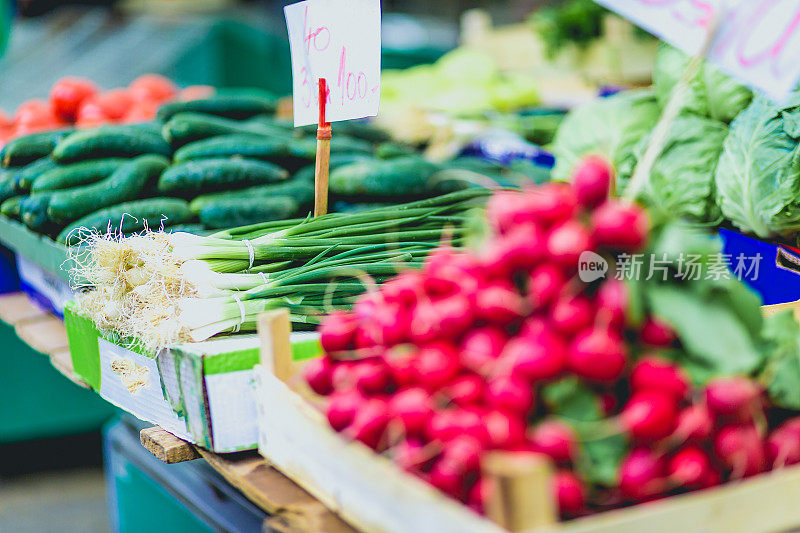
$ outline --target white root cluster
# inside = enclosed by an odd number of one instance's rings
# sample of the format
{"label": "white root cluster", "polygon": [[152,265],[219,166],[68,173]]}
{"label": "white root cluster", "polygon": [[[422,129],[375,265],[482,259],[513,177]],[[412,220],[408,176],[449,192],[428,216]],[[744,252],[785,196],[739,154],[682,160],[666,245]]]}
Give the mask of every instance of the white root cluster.
{"label": "white root cluster", "polygon": [[171,240],[172,234],[147,231],[140,234],[127,237],[111,232],[103,234],[88,231],[80,235],[81,246],[70,248],[70,258],[73,262],[72,283],[74,287],[84,289],[78,299],[78,311],[92,319],[101,330],[112,331],[142,343],[146,349],[157,350],[177,342],[191,339],[190,333],[179,318],[179,300],[199,294],[195,284],[187,282],[182,270],[188,260],[175,253]]}

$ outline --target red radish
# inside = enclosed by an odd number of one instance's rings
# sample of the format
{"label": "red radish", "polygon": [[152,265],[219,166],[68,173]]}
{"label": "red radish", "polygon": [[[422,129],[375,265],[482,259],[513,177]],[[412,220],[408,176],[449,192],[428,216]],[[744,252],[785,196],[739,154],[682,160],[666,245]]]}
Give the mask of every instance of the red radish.
{"label": "red radish", "polygon": [[389,410],[391,416],[399,421],[407,435],[419,435],[422,431],[433,413],[433,403],[429,393],[420,387],[412,387],[399,391],[389,398]]}
{"label": "red radish", "polygon": [[469,490],[467,496],[467,504],[472,510],[479,514],[484,514],[485,504],[489,497],[490,489],[490,483],[485,478],[479,478]]}
{"label": "red radish", "polygon": [[712,465],[710,455],[704,450],[697,446],[688,446],[677,451],[670,459],[668,465],[668,474],[671,481],[681,487],[688,490],[692,490],[706,487],[708,482],[713,478],[714,469]]}
{"label": "red radish", "polygon": [[646,213],[641,207],[623,202],[617,199],[609,199],[594,211],[591,218],[592,236],[596,244],[602,247],[614,250],[629,252],[640,250],[646,243],[649,232],[649,221]]}
{"label": "red radish", "polygon": [[525,422],[517,417],[498,410],[491,410],[486,412],[482,419],[482,426],[485,432],[488,436],[488,448],[492,449],[509,450],[524,443],[526,438],[525,433]]}
{"label": "red radish", "polygon": [[705,399],[709,410],[713,415],[734,417],[739,420],[750,420],[754,409],[761,408],[759,404],[761,389],[757,383],[745,377],[735,376],[734,377],[716,378],[707,383],[705,387]]}
{"label": "red radish", "polygon": [[378,398],[369,398],[364,401],[362,405],[356,412],[352,422],[346,429],[346,432],[350,438],[360,441],[371,448],[377,450],[381,443],[383,435],[389,420],[388,406],[386,401]]}
{"label": "red radish", "polygon": [[53,111],[60,120],[64,122],[70,123],[76,120],[78,110],[82,102],[98,92],[97,86],[90,80],[83,78],[74,78],[69,77],[61,79],[55,83],[50,92],[50,104]]}
{"label": "red radish", "polygon": [[559,470],[553,477],[552,481],[553,485],[553,490],[561,515],[568,517],[572,517],[581,514],[584,510],[586,502],[586,489],[582,480],[575,474],[568,470]]}
{"label": "red radish", "polygon": [[544,308],[554,301],[557,296],[561,291],[565,283],[565,279],[561,269],[547,262],[533,270],[528,280],[527,291],[527,297],[534,310],[539,310]]}
{"label": "red radish", "polygon": [[613,178],[613,172],[608,162],[600,156],[588,156],[579,161],[577,165],[573,170],[570,180],[572,181],[574,190],[579,204],[584,208],[591,209],[601,204],[608,198]]}
{"label": "red radish", "polygon": [[382,285],[381,291],[386,301],[398,304],[402,306],[407,307],[415,305],[419,297],[424,291],[424,278],[423,274],[417,271],[410,270],[401,273],[396,277],[386,282]]}
{"label": "red radish", "polygon": [[440,341],[421,347],[416,358],[416,382],[427,389],[432,391],[437,390],[451,381],[459,373],[459,360],[457,350],[448,342]]}
{"label": "red radish", "polygon": [[434,413],[428,420],[426,426],[426,430],[427,434],[431,440],[437,440],[443,442],[447,442],[459,436],[464,435],[472,436],[482,442],[486,441],[486,432],[485,423],[478,411],[471,409],[451,408],[447,408]]}
{"label": "red radish", "polygon": [[618,330],[623,328],[627,320],[627,314],[629,306],[629,293],[625,282],[611,277],[602,283],[595,296],[595,304],[597,311],[598,317],[607,321],[610,327]]}
{"label": "red radish", "polygon": [[445,458],[442,458],[435,463],[432,468],[428,480],[432,485],[453,498],[460,499],[464,496],[465,485],[464,470],[463,466]]}
{"label": "red radish", "polygon": [[303,370],[306,381],[314,392],[321,395],[326,395],[331,393],[333,389],[332,380],[332,374],[333,366],[330,359],[326,356],[322,356],[311,360],[306,363]]}
{"label": "red radish", "polygon": [[531,410],[534,404],[534,396],[531,387],[521,379],[508,375],[496,377],[488,382],[486,394],[486,403],[491,407],[523,417]]}
{"label": "red radish", "polygon": [[352,314],[357,320],[361,322],[370,320],[378,309],[379,309],[385,305],[383,294],[378,291],[368,291],[359,296],[353,307]]}
{"label": "red radish", "polygon": [[567,184],[552,182],[534,188],[530,188],[524,191],[525,203],[524,214],[528,220],[547,226],[553,225],[571,218],[577,210],[577,200],[571,186]]}
{"label": "red radish", "polygon": [[558,420],[553,419],[546,420],[537,425],[530,433],[530,441],[536,450],[547,455],[557,463],[571,463],[577,456],[578,444],[577,437],[572,428]]}
{"label": "red radish", "polygon": [[462,465],[465,471],[477,471],[480,466],[480,460],[483,449],[480,441],[474,437],[466,435],[456,437],[445,444],[443,452],[443,458],[459,465]]}
{"label": "red radish", "polygon": [[684,399],[689,392],[690,384],[688,376],[681,367],[671,362],[656,356],[648,356],[637,361],[632,370],[630,378],[631,388],[634,392],[649,390],[656,390],[669,394],[677,401]]}
{"label": "red radish", "polygon": [[342,392],[334,392],[328,399],[326,414],[328,420],[331,426],[337,431],[341,431],[351,424],[357,411],[361,408],[365,400],[360,394],[354,391],[346,391]]}
{"label": "red radish", "polygon": [[170,80],[163,76],[156,74],[143,74],[135,79],[129,86],[130,93],[135,100],[144,100],[158,102],[162,102],[174,98],[177,93],[177,88]]}
{"label": "red radish", "polygon": [[489,371],[494,362],[500,355],[506,343],[507,335],[504,331],[496,327],[490,326],[476,328],[467,333],[462,341],[460,355],[462,363],[468,368],[480,374],[483,374]]}
{"label": "red radish", "polygon": [[754,475],[764,471],[767,467],[764,443],[756,427],[751,424],[730,424],[721,428],[717,433],[714,440],[714,451],[718,459],[732,470],[732,477],[736,479]]}
{"label": "red radish", "polygon": [[392,458],[394,462],[404,470],[410,472],[418,471],[427,462],[432,458],[431,455],[420,442],[413,440],[403,440],[392,448]]}
{"label": "red radish", "polygon": [[410,338],[415,344],[420,345],[437,340],[443,334],[440,322],[440,317],[435,306],[428,301],[418,303],[413,312],[409,327]]}
{"label": "red radish", "polygon": [[323,348],[327,353],[345,350],[352,348],[358,326],[357,320],[349,313],[342,311],[334,311],[326,317],[318,329],[320,336],[320,342]]}
{"label": "red radish", "polygon": [[795,426],[783,424],[772,432],[767,439],[766,444],[766,451],[769,463],[773,468],[777,468],[800,463],[800,430]]}
{"label": "red radish", "polygon": [[676,335],[673,329],[664,321],[657,317],[650,315],[645,320],[640,330],[640,338],[643,343],[650,346],[661,347],[669,347],[676,341]]}
{"label": "red radish", "polygon": [[528,271],[536,265],[545,257],[545,233],[536,226],[524,225],[511,229],[503,236],[489,243],[484,250],[483,259],[483,265],[491,278],[506,278],[521,270]]}
{"label": "red radish", "polygon": [[398,386],[402,387],[410,385],[415,382],[417,374],[415,367],[415,363],[418,350],[407,345],[398,345],[383,352],[383,358],[393,380]]}
{"label": "red radish", "polygon": [[371,358],[355,362],[350,366],[350,371],[356,386],[363,394],[368,395],[385,392],[390,383],[390,372],[381,358]]}
{"label": "red radish", "polygon": [[559,265],[567,267],[571,269],[577,269],[578,265],[578,261],[581,253],[588,250],[592,250],[592,239],[590,234],[581,223],[575,220],[569,220],[553,228],[547,238],[547,251],[551,259]]}
{"label": "red radish", "polygon": [[408,309],[404,308],[397,304],[385,302],[375,310],[371,319],[363,322],[365,330],[369,324],[371,330],[369,334],[377,344],[388,347],[402,342],[408,339],[410,331],[410,313]]}
{"label": "red radish", "polygon": [[[474,318],[469,300],[463,294],[454,294],[454,295],[443,298],[433,303],[434,309],[438,316],[438,323],[441,331],[445,333],[451,338],[457,338],[474,323]],[[477,313],[481,313],[485,310],[479,305],[476,310]],[[491,302],[497,305],[498,302]]]}
{"label": "red radish", "polygon": [[483,398],[485,390],[485,384],[484,379],[477,375],[473,374],[466,374],[456,378],[442,390],[443,395],[455,404],[459,406],[464,407],[477,404]]}
{"label": "red radish", "polygon": [[679,443],[688,442],[703,442],[710,438],[714,427],[714,422],[710,414],[704,404],[694,404],[683,409],[678,415],[677,427],[673,434],[674,439]]}
{"label": "red radish", "polygon": [[579,334],[574,340],[568,351],[567,362],[569,369],[579,376],[593,381],[606,382],[614,381],[621,376],[627,361],[627,349],[622,338],[607,328],[595,327]]}
{"label": "red radish", "polygon": [[497,362],[497,367],[500,372],[509,372],[531,381],[551,379],[559,375],[564,371],[566,363],[566,349],[562,340],[557,336],[549,332],[545,331],[538,335],[517,336],[507,343],[500,358]]}
{"label": "red radish", "polygon": [[657,390],[642,390],[633,394],[620,413],[620,423],[623,429],[630,434],[633,439],[640,442],[652,442],[667,436],[675,430],[678,415],[676,402],[673,396]]}
{"label": "red radish", "polygon": [[564,335],[571,336],[587,328],[592,324],[594,317],[594,310],[590,301],[585,297],[580,295],[574,296],[563,295],[554,302],[551,311],[551,322],[556,329]]}
{"label": "red radish", "polygon": [[540,316],[531,316],[523,321],[517,336],[536,338],[544,334],[548,330],[550,326],[546,320]]}
{"label": "red radish", "polygon": [[[524,301],[518,293],[500,284],[491,284],[478,289],[475,307],[477,316],[490,323],[501,325],[505,325],[522,316],[524,312]],[[468,316],[468,309],[462,309],[462,313]],[[460,332],[453,332],[456,334]]]}
{"label": "red radish", "polygon": [[492,195],[487,202],[486,213],[486,217],[496,232],[502,234],[511,229],[517,227],[521,224],[531,222],[532,218],[525,212],[527,201],[526,196],[519,192],[515,191],[504,191]]}
{"label": "red radish", "polygon": [[665,477],[665,465],[662,457],[658,455],[652,450],[642,447],[638,447],[631,451],[627,457],[623,460],[620,466],[618,484],[621,493],[626,497],[636,501],[645,501],[661,494],[667,489],[667,481]]}
{"label": "red radish", "polygon": [[604,416],[609,416],[613,414],[617,409],[619,407],[619,403],[616,395],[611,392],[601,392],[599,395],[599,399],[602,412]]}
{"label": "red radish", "polygon": [[338,391],[349,390],[355,388],[355,376],[352,370],[354,361],[341,361],[334,364],[332,368],[331,379],[333,388]]}

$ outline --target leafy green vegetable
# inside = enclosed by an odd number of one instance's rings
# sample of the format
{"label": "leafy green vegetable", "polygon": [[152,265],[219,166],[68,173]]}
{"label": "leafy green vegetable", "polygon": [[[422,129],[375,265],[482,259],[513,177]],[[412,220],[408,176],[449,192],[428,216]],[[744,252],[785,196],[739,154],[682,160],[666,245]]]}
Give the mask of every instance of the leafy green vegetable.
{"label": "leafy green vegetable", "polygon": [[578,469],[584,478],[591,483],[611,487],[616,486],[618,482],[618,474],[619,466],[630,448],[624,436],[620,434],[616,434],[604,438],[592,440],[585,440],[581,442],[581,454],[576,463]]}
{"label": "leafy green vegetable", "polygon": [[800,94],[796,93],[785,104],[775,105],[762,97],[757,97],[750,106],[736,117],[732,124],[716,169],[715,178],[717,193],[717,201],[724,217],[741,230],[764,237],[790,233],[800,229],[800,169],[798,165],[798,140],[800,136]]}
{"label": "leafy green vegetable", "polygon": [[[678,216],[699,222],[719,222],[720,213],[715,201],[714,188],[714,174],[728,131],[727,125],[722,122],[694,115],[686,114],[678,117],[671,125],[662,151],[654,164],[644,191],[645,200],[649,205],[673,216]],[[641,158],[652,136],[648,135],[640,140],[634,151],[634,156],[624,161],[617,174],[617,190],[622,190],[633,172],[636,162]]]}
{"label": "leafy green vegetable", "polygon": [[552,57],[564,46],[569,43],[574,43],[580,46],[585,46],[602,34],[602,19],[608,12],[607,10],[592,0],[568,0],[555,6],[544,7],[534,13],[531,22],[544,42],[547,54]]}
{"label": "leafy green vegetable", "polygon": [[597,154],[604,156],[617,168],[625,166],[632,169],[632,164],[625,161],[632,156],[635,145],[652,130],[660,114],[660,109],[651,90],[636,90],[622,93],[581,106],[571,111],[564,120],[555,137],[552,150],[556,158],[556,164],[552,176],[553,180],[566,181],[569,177],[572,169],[579,159],[586,155]]}
{"label": "leafy green vegetable", "polygon": [[[728,123],[747,107],[753,96],[751,91],[734,78],[727,75],[714,65],[705,61],[698,72],[689,82],[689,89],[684,99],[683,110],[694,114]],[[678,49],[663,43],[656,57],[653,75],[653,84],[659,104],[663,107],[669,98],[672,91],[686,69],[691,59],[690,57]]]}
{"label": "leafy green vegetable", "polygon": [[551,413],[571,421],[594,421],[601,419],[601,413],[599,401],[596,395],[576,378],[568,377],[547,385],[542,390],[542,396]]}
{"label": "leafy green vegetable", "polygon": [[768,359],[764,369],[759,378],[764,382],[771,400],[776,406],[795,410],[800,409],[800,328],[792,312],[788,310],[768,317],[765,322],[764,336],[767,341],[766,348]]}

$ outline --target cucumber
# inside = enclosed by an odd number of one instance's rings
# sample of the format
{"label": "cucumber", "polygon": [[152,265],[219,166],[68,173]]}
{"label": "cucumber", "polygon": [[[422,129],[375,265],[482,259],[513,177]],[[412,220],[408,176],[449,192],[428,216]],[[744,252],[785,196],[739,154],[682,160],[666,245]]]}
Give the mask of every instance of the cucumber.
{"label": "cucumber", "polygon": [[288,196],[293,198],[301,207],[310,204],[314,198],[314,188],[313,181],[293,179],[289,181],[276,184],[256,186],[234,191],[226,191],[198,196],[190,202],[190,209],[196,215],[200,213],[205,206],[220,200],[230,199],[249,198],[259,201],[264,198],[269,198],[275,196]]}
{"label": "cucumber", "polygon": [[17,188],[22,191],[28,191],[30,190],[35,179],[42,174],[53,169],[58,168],[58,164],[49,157],[44,157],[25,166],[18,170],[16,176]]}
{"label": "cucumber", "polygon": [[151,229],[159,228],[162,224],[166,226],[185,223],[193,218],[187,202],[176,198],[151,198],[122,203],[101,209],[83,217],[63,229],[56,238],[58,242],[71,244],[78,240],[77,231],[80,228],[102,232],[109,231],[127,233],[143,230],[146,224]]}
{"label": "cucumber", "polygon": [[97,160],[85,161],[57,167],[42,173],[32,182],[31,191],[35,192],[64,189],[96,182],[109,176],[128,160],[120,158],[110,158]]}
{"label": "cucumber", "polygon": [[400,196],[418,196],[429,194],[435,186],[430,180],[431,176],[438,170],[438,166],[419,157],[402,157],[389,160],[379,160],[359,162],[333,169],[330,173],[329,182],[329,190],[333,193],[346,196],[358,196],[362,199],[376,199]]}
{"label": "cucumber", "polygon": [[287,179],[289,173],[284,169],[271,163],[256,160],[244,159],[212,158],[181,163],[168,168],[161,176],[158,183],[158,188],[160,192],[189,196],[196,195],[201,192],[211,192],[221,190],[238,189],[254,185],[271,183]]}
{"label": "cucumber", "polygon": [[196,223],[187,223],[185,224],[178,224],[169,226],[164,229],[165,232],[170,233],[182,232],[197,235],[208,235],[214,232],[206,228],[202,224]]}
{"label": "cucumber", "polygon": [[171,118],[162,128],[162,137],[174,147],[179,147],[194,141],[222,135],[236,134],[266,136],[274,136],[282,138],[292,138],[292,133],[282,128],[255,122],[243,122],[215,116],[196,113],[181,113]]}
{"label": "cucumber", "polygon": [[105,179],[90,185],[82,187],[76,187],[54,193],[49,203],[47,214],[50,219],[57,222],[69,222],[104,207],[110,206],[120,202],[133,200],[142,195],[149,185],[154,185],[163,171],[169,166],[169,161],[165,157],[157,155],[142,155],[121,165]]}
{"label": "cucumber", "polygon": [[272,196],[265,198],[258,198],[257,202],[249,198],[237,198],[219,199],[204,206],[200,212],[199,219],[204,226],[215,229],[243,226],[261,222],[286,219],[295,215],[300,208],[299,204],[292,198],[287,196]]}
{"label": "cucumber", "polygon": [[26,165],[38,159],[50,155],[59,142],[59,141],[74,131],[70,129],[63,130],[59,130],[37,133],[15,139],[9,142],[0,152],[0,159],[3,167],[14,167]]}
{"label": "cucumber", "polygon": [[360,154],[372,154],[374,149],[373,145],[369,142],[344,135],[339,135],[333,134],[330,145],[331,154],[355,153]]}
{"label": "cucumber", "polygon": [[337,122],[335,128],[336,132],[343,133],[352,137],[375,143],[380,143],[388,141],[391,139],[390,135],[385,131],[369,124],[363,121],[354,121],[349,121]]}
{"label": "cucumber", "polygon": [[205,99],[182,102],[176,102],[164,105],[157,111],[157,119],[163,122],[167,122],[179,113],[201,113],[235,119],[245,119],[262,113],[274,113],[276,106],[276,98],[265,93],[257,94],[253,91],[245,92],[237,93],[219,94]]}
{"label": "cucumber", "polygon": [[125,127],[106,126],[88,130],[75,132],[59,142],[52,153],[53,159],[60,163],[68,163],[84,160],[114,157],[130,157],[145,154],[156,154],[166,156],[171,156],[171,148],[163,138],[146,128],[129,126]]}
{"label": "cucumber", "polygon": [[218,136],[200,140],[190,143],[176,150],[174,157],[175,162],[208,158],[231,157],[235,156],[272,161],[285,166],[294,166],[314,160],[316,150],[314,145],[309,146],[309,142],[278,137],[263,137],[251,135],[234,134]]}
{"label": "cucumber", "polygon": [[4,170],[0,172],[0,203],[1,203],[19,193],[16,179],[16,172],[12,170]]}
{"label": "cucumber", "polygon": [[20,220],[30,229],[37,232],[45,232],[51,224],[51,222],[47,215],[47,209],[52,192],[43,192],[45,193],[34,194],[22,198],[19,205],[20,215]]}
{"label": "cucumber", "polygon": [[374,155],[380,159],[390,159],[414,154],[415,150],[411,147],[403,144],[392,142],[385,142],[375,146]]}
{"label": "cucumber", "polygon": [[15,196],[3,202],[0,206],[0,214],[1,214],[9,218],[19,220],[20,216],[20,203],[24,196]]}

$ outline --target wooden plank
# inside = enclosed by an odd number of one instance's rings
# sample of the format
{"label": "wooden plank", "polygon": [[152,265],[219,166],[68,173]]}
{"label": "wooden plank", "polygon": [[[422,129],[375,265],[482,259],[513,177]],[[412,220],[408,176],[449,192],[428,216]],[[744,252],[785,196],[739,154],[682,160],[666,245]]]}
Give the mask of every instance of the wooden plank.
{"label": "wooden plank", "polygon": [[17,335],[25,342],[35,350],[48,355],[54,352],[68,347],[67,333],[62,320],[52,315],[45,315],[41,317],[28,320],[18,323],[15,328]]}
{"label": "wooden plank", "polygon": [[25,321],[46,316],[49,314],[32,301],[26,293],[19,292],[0,295],[0,320],[13,326]]}
{"label": "wooden plank", "polygon": [[541,454],[526,452],[513,453],[507,452],[493,452],[488,455],[483,465],[484,474],[494,488],[491,493],[486,505],[487,515],[490,519],[512,532],[523,531],[558,522],[557,504],[552,497],[551,491],[553,472],[552,460]]}
{"label": "wooden plank", "polygon": [[160,460],[168,464],[172,464],[195,459],[200,457],[194,446],[157,426],[154,426],[140,431],[140,440],[143,446]]}
{"label": "wooden plank", "polygon": [[62,348],[64,349],[57,350],[50,354],[50,362],[60,373],[75,384],[83,388],[90,389],[89,385],[82,381],[78,376],[74,374],[69,348]]}
{"label": "wooden plank", "polygon": [[271,526],[280,531],[297,531],[327,533],[351,533],[355,530],[294,482],[271,466],[256,451],[231,454],[216,454],[198,447],[199,454],[230,483],[238,489],[250,500],[262,509],[273,516],[268,521]]}
{"label": "wooden plank", "polygon": [[258,330],[261,341],[260,359],[262,364],[281,380],[286,381],[293,375],[293,366],[290,337],[291,329],[288,309],[277,309],[261,314],[258,319]]}

